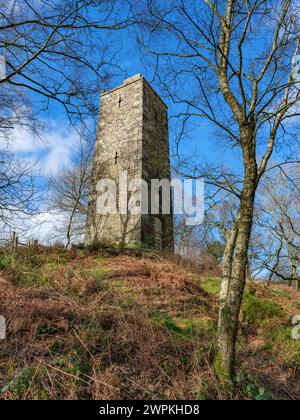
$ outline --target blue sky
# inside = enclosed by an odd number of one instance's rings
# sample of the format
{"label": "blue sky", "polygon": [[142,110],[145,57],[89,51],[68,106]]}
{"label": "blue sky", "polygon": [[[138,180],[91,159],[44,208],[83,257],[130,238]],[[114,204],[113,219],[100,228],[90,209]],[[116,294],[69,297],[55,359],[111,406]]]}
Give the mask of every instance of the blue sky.
{"label": "blue sky", "polygon": [[[74,152],[74,147],[78,134],[75,128],[70,126],[68,119],[62,108],[52,102],[47,112],[38,114],[45,127],[41,138],[24,129],[16,129],[13,135],[15,141],[11,143],[11,148],[17,158],[31,162],[36,162],[41,171],[41,184],[51,175],[55,175],[62,169],[71,163]],[[109,85],[103,88],[112,88],[122,84],[124,79],[140,72],[153,86],[157,93],[161,95],[169,107],[170,123],[170,141],[171,151],[174,150],[177,126],[176,120],[171,118],[181,110],[180,106],[174,105],[164,93],[156,79],[153,83],[154,68],[155,60],[146,63],[136,43],[136,35],[133,30],[112,32],[109,39],[112,45],[118,45],[118,53],[116,59],[120,69],[113,68],[114,75],[111,80]],[[206,120],[197,119],[189,127],[188,135],[182,142],[180,146],[181,155],[200,162],[219,164],[240,171],[242,167],[240,152],[236,149],[228,148],[225,141],[216,136],[214,125]],[[36,109],[40,109],[40,100],[39,96],[34,96]],[[100,96],[100,90],[96,102],[98,103]]]}
{"label": "blue sky", "polygon": [[[65,166],[69,166],[72,155],[72,147],[77,137],[76,131],[69,123],[67,116],[61,107],[52,101],[47,112],[40,112],[39,116],[45,128],[40,137],[24,129],[16,129],[13,135],[15,139],[11,147],[17,158],[25,159],[39,162],[43,175],[55,174]],[[207,162],[221,161],[231,164],[235,158],[232,152],[221,145],[219,140],[215,140],[214,128],[207,120],[201,120],[190,125],[188,135],[180,144],[180,151],[182,155]],[[119,73],[115,70],[109,86],[104,88],[112,88],[122,84],[124,79],[138,73],[142,74],[150,83],[153,79],[153,69],[149,66],[145,66],[141,57],[141,51],[132,41],[134,34],[125,32],[116,32],[110,35],[122,44],[122,50],[118,53]],[[179,106],[173,104],[161,89],[159,83],[152,83],[154,88],[163,98],[169,107],[170,125],[170,144],[171,152],[175,150],[175,141],[177,126],[176,120],[171,117],[179,112]],[[34,95],[36,109],[40,108],[40,98]]]}

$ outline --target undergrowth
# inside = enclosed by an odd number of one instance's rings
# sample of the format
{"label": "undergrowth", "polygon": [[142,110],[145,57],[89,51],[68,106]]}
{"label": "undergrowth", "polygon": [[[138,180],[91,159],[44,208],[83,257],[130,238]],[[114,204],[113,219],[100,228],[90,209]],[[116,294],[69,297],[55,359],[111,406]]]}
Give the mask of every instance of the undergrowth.
{"label": "undergrowth", "polygon": [[228,390],[227,384],[219,381],[214,370],[214,361],[216,354],[219,281],[212,277],[205,278],[158,256],[138,257],[89,254],[84,250],[65,251],[59,248],[32,248],[20,250],[12,255],[4,250],[0,254],[1,279],[0,314],[7,318],[8,330],[7,340],[0,344],[0,399],[245,399],[255,400],[299,397],[299,375],[300,343],[292,339],[287,306],[291,311],[297,308],[297,299],[291,303],[292,298],[284,305],[288,293],[278,289],[266,291],[260,284],[247,289],[244,300],[240,325],[237,387],[234,392]]}

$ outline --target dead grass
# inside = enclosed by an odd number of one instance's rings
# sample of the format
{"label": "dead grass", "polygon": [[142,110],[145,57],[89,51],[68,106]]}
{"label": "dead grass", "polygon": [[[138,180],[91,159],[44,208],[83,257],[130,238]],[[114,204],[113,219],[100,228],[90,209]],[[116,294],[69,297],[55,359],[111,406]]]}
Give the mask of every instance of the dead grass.
{"label": "dead grass", "polygon": [[[41,250],[35,257],[26,258],[26,274],[21,269],[23,254],[14,264],[3,268],[0,283],[0,313],[8,319],[8,339],[0,343],[0,399],[229,399],[251,399],[242,385],[235,395],[231,395],[225,387],[217,381],[212,367],[215,351],[218,304],[216,294],[204,290],[202,286],[203,280],[194,273],[190,274],[182,267],[156,256],[137,258],[123,255],[112,257],[87,256],[83,253]],[[260,378],[267,387],[277,375],[280,379],[278,387],[272,390],[273,394],[293,398],[299,394],[291,386],[300,379],[287,374],[287,368],[270,363],[265,366],[263,350],[267,342],[263,337],[263,331],[255,330],[241,333],[240,370]],[[34,281],[28,281],[28,271],[31,265],[35,269]],[[260,286],[257,294],[274,292],[266,292]],[[242,344],[247,340],[247,348]]]}

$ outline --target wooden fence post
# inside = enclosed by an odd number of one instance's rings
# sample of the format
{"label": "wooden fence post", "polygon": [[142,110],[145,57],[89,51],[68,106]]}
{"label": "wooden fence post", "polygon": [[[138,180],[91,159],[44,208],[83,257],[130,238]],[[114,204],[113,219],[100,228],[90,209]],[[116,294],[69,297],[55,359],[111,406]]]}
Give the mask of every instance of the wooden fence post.
{"label": "wooden fence post", "polygon": [[18,247],[18,237],[16,233],[17,232],[13,232],[12,240],[12,244],[13,252],[15,253],[17,251]]}

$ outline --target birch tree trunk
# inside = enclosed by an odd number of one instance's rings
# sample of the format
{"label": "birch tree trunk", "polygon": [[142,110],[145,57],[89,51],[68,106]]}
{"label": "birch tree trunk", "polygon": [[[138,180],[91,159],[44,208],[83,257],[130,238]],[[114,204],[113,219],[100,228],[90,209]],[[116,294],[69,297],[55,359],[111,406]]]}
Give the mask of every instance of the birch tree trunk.
{"label": "birch tree trunk", "polygon": [[221,375],[233,380],[235,375],[235,346],[237,337],[239,317],[244,290],[246,282],[246,276],[248,260],[248,251],[253,222],[255,192],[256,194],[257,166],[255,156],[255,143],[250,131],[246,129],[246,133],[242,139],[245,168],[245,175],[240,205],[234,225],[229,235],[224,256],[224,274],[222,282],[219,318],[219,355],[217,359],[219,366]]}

